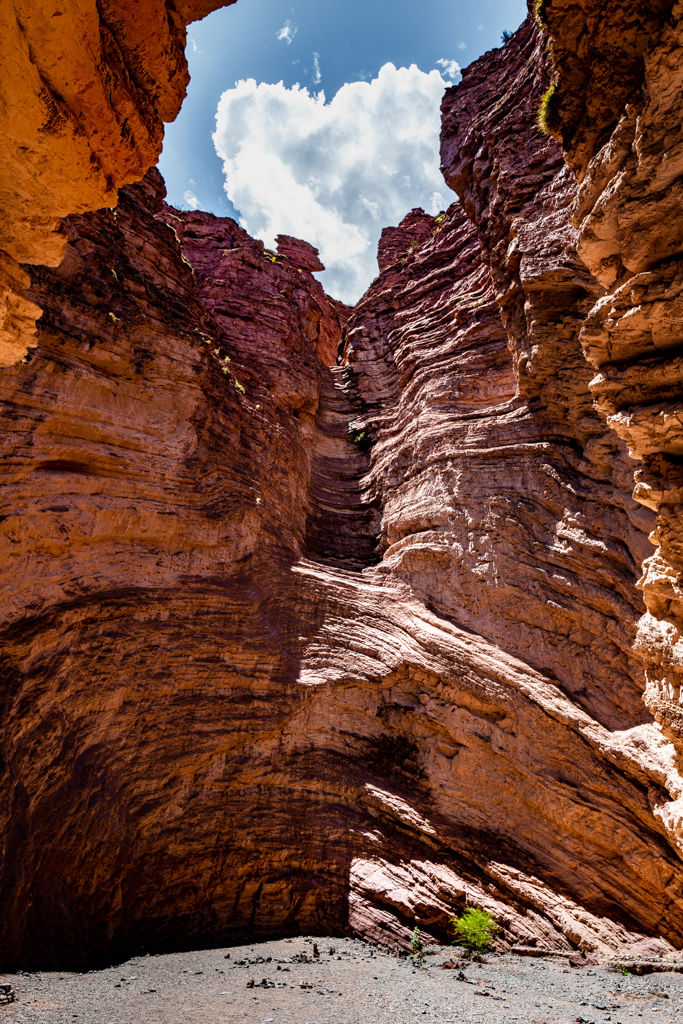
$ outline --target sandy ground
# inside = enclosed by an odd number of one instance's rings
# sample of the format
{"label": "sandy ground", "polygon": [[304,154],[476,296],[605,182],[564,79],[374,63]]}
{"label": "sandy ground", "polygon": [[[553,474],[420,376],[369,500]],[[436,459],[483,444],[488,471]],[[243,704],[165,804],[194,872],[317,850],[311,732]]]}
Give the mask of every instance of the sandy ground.
{"label": "sandy ground", "polygon": [[304,937],[216,950],[135,958],[121,965],[83,974],[51,972],[0,976],[0,983],[11,985],[17,999],[0,1007],[0,1024],[27,1022],[34,1024],[414,1024],[415,1020],[429,1024],[580,1024],[605,1022],[647,1024],[683,1024],[683,974],[624,975],[608,966],[571,968],[566,960],[487,954],[484,964],[467,963],[462,970],[443,970],[440,965],[458,953],[440,946],[421,968],[359,940]]}

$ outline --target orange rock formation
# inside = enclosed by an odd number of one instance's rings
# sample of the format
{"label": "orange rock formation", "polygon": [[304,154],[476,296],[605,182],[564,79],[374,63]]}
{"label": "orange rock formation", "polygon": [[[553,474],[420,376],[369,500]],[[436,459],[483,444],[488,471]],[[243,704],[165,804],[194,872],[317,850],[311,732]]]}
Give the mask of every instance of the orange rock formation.
{"label": "orange rock formation", "polygon": [[176,118],[189,80],[184,53],[187,23],[235,0],[65,0],[7,0],[0,9],[0,29],[4,50],[0,74],[0,366],[12,364],[22,357],[31,343],[39,309],[23,296],[29,280],[16,263],[56,266],[62,258],[66,241],[58,220],[66,214],[116,205],[118,187],[138,180],[158,159],[163,139],[163,123]]}

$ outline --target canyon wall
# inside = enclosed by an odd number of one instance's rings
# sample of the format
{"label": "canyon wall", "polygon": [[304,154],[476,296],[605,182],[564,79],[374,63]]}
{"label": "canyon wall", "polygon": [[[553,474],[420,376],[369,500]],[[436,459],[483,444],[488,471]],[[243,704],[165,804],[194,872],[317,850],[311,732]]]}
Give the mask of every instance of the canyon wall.
{"label": "canyon wall", "polygon": [[[644,700],[681,755],[683,751],[683,709],[681,704],[683,605],[681,587],[683,564],[681,513],[683,434],[681,426],[681,344],[683,340],[683,220],[679,211],[683,172],[683,134],[679,103],[682,69],[681,3],[609,4],[599,17],[592,4],[555,1],[544,6],[545,35],[554,52],[555,110],[551,125],[580,184],[569,214],[578,229],[580,256],[604,289],[589,311],[581,335],[585,356],[594,373],[590,387],[597,407],[637,461],[635,498],[657,515],[651,538],[657,549],[645,560],[641,582],[646,610],[639,623],[636,649],[644,661],[647,684]],[[678,800],[666,808],[667,825],[683,851],[683,804]],[[583,105],[579,100],[583,93],[592,98]]]}
{"label": "canyon wall", "polygon": [[187,24],[235,0],[44,0],[8,0],[0,9],[0,30],[5,51],[0,72],[0,365],[10,365],[26,354],[41,310],[24,296],[29,280],[18,264],[58,265],[67,241],[59,222],[67,214],[116,205],[118,187],[139,180],[161,153],[164,123],[176,118],[189,80],[184,52]]}
{"label": "canyon wall", "polygon": [[462,200],[434,219],[415,209],[379,242],[379,276],[352,312],[327,296],[312,275],[321,264],[311,245],[283,235],[272,252],[230,220],[167,207],[158,173],[120,192],[118,206],[62,221],[66,252],[58,267],[30,266],[30,299],[41,311],[34,352],[0,372],[2,659],[0,878],[0,955],[3,966],[82,966],[132,953],[286,934],[353,932],[403,948],[416,922],[429,937],[449,939],[448,916],[471,903],[491,910],[503,925],[503,941],[605,952],[683,947],[683,871],[673,819],[681,785],[671,733],[653,720],[642,699],[646,683],[634,645],[644,608],[637,584],[654,515],[632,498],[633,466],[625,444],[595,411],[580,335],[607,287],[582,255],[583,235],[568,222],[581,194],[557,144],[535,128],[536,108],[550,80],[545,39],[528,20],[504,48],[481,57],[443,100],[443,170]]}

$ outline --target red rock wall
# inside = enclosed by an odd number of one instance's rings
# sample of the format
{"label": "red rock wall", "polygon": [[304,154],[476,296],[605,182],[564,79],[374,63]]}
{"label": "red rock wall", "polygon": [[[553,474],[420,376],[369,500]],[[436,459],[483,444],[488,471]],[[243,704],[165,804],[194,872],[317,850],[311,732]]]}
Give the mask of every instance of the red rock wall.
{"label": "red rock wall", "polygon": [[[542,43],[531,22],[524,24],[511,45],[484,57],[466,70],[461,86],[448,90],[443,102],[442,160],[447,181],[458,193],[476,229],[502,314],[512,359],[510,389],[514,414],[505,440],[524,437],[526,462],[535,468],[525,477],[515,471],[511,492],[525,496],[516,510],[496,513],[500,524],[491,543],[500,544],[501,554],[488,556],[492,567],[505,557],[504,581],[483,598],[484,617],[503,601],[496,637],[521,652],[538,649],[536,664],[551,672],[591,714],[612,730],[644,720],[642,671],[631,649],[641,605],[634,584],[642,559],[649,551],[646,533],[652,518],[631,498],[629,485],[632,468],[625,446],[612,436],[593,408],[589,384],[592,374],[583,357],[578,336],[586,314],[601,290],[576,253],[577,234],[567,222],[567,211],[577,189],[554,140],[544,138],[535,126],[536,109],[546,83]],[[509,539],[505,537],[514,516],[519,521]],[[509,623],[520,636],[512,640]],[[491,142],[504,135],[503,146]]]}
{"label": "red rock wall", "polygon": [[[577,749],[558,771],[573,730],[602,737],[584,770],[596,782],[618,762],[621,776],[644,781],[655,762],[669,767],[646,782],[652,803],[663,807],[669,800],[659,783],[672,770],[670,749],[642,706],[642,679],[630,650],[640,604],[635,586],[637,562],[627,545],[642,543],[622,508],[627,498],[576,455],[580,440],[570,435],[571,419],[566,409],[561,432],[553,409],[519,394],[505,332],[476,233],[456,203],[421,246],[387,267],[354,311],[347,327],[347,356],[368,409],[363,424],[373,434],[372,469],[363,482],[369,497],[381,504],[381,575],[404,580],[424,606],[477,643],[485,640],[494,664],[514,659],[522,675],[535,683],[514,698],[495,689],[479,665],[459,681],[457,696],[448,695],[461,710],[435,750],[459,749],[447,775],[436,762],[429,772],[445,816],[471,837],[478,821],[484,823],[492,846],[506,851],[483,860],[494,878],[499,856],[520,871],[518,893],[528,893],[526,872],[543,880],[544,901],[535,905],[545,916],[561,892],[580,904],[592,890],[619,920],[622,895],[610,890],[605,848],[584,849],[574,862],[565,852],[574,842],[585,843],[590,827],[574,832],[574,813],[565,802],[566,765],[584,763]],[[562,703],[563,738],[536,715],[547,711]],[[379,893],[401,871],[394,860],[377,883]],[[593,422],[584,427],[592,437],[607,430],[584,401]],[[581,819],[594,800],[580,784]],[[622,818],[626,811],[616,794],[609,819]],[[588,863],[597,869],[585,890],[575,870],[585,879]],[[534,737],[531,760],[516,743]],[[428,685],[421,697],[426,709],[436,709]],[[594,541],[578,524],[596,523]],[[611,545],[599,541],[599,525],[610,533]],[[534,867],[519,868],[523,856],[530,857]],[[573,925],[564,934],[577,939]],[[639,766],[631,759],[637,745]]]}
{"label": "red rock wall", "polygon": [[[547,35],[555,51],[558,101],[557,133],[563,135],[567,159],[577,172],[580,184],[570,212],[578,231],[578,253],[603,287],[603,293],[588,313],[581,336],[584,352],[594,375],[590,386],[598,408],[636,461],[634,498],[657,515],[650,538],[656,549],[645,561],[640,582],[647,610],[639,621],[636,648],[644,663],[647,686],[644,700],[666,733],[683,755],[683,711],[681,704],[683,606],[680,507],[683,436],[680,425],[681,375],[683,234],[681,228],[680,199],[683,177],[683,138],[679,100],[683,6],[668,2],[628,5],[611,2],[603,19],[594,4],[553,3],[547,4]],[[589,81],[598,76],[611,83],[621,81],[623,50],[629,51],[627,90],[614,92],[610,116],[599,117],[590,105],[578,126],[570,115],[574,105],[575,68],[565,55],[576,46]],[[669,789],[674,800],[659,810],[672,840],[683,853],[683,788],[677,776]]]}
{"label": "red rock wall", "polygon": [[32,296],[44,308],[35,355],[3,373],[3,772],[3,962],[82,962],[136,945],[209,941],[214,936],[318,926],[341,916],[345,850],[325,854],[326,829],[317,827],[300,843],[301,823],[335,815],[319,786],[305,735],[287,755],[289,720],[307,692],[295,684],[302,643],[320,618],[314,607],[298,614],[291,567],[303,555],[309,456],[301,438],[313,429],[320,364],[314,352],[323,318],[318,283],[267,253],[232,222],[166,210],[162,218],[178,227],[197,278],[170,227],[152,215],[161,205],[158,174],[122,196],[118,208],[68,221],[70,244],[58,270],[35,269]]}
{"label": "red rock wall", "polygon": [[311,274],[315,255],[305,242],[287,237],[273,254],[229,220],[165,208],[158,174],[122,193],[118,207],[65,221],[68,251],[57,269],[31,268],[31,298],[43,311],[34,355],[0,374],[2,467],[0,650],[3,664],[0,954],[4,965],[80,965],[133,952],[304,931],[358,933],[404,946],[413,925],[446,940],[449,914],[470,902],[490,909],[502,922],[506,940],[599,951],[626,950],[648,935],[661,950],[683,945],[683,870],[669,823],[677,779],[673,748],[643,705],[640,664],[631,651],[641,604],[636,586],[649,518],[632,500],[626,450],[593,409],[578,332],[603,289],[581,258],[567,212],[577,193],[557,146],[533,129],[536,103],[547,83],[541,42],[527,23],[507,46],[476,63],[444,103],[444,167],[463,199],[436,220],[416,210],[382,238],[380,275],[352,313],[327,298]]}
{"label": "red rock wall", "polygon": [[[468,576],[483,560],[462,557],[464,584],[450,596],[462,519],[424,525],[450,479],[461,479],[473,520],[496,509],[534,474],[534,443],[503,440],[517,417],[509,352],[475,234],[457,207],[404,262],[386,269],[348,325],[348,365],[330,373],[316,356],[324,324],[318,289],[301,269],[271,256],[229,220],[159,209],[156,181],[122,195],[119,209],[70,220],[67,258],[57,271],[35,270],[32,295],[44,308],[35,357],[3,372],[3,440],[6,448],[2,563],[9,600],[3,610],[5,818],[3,825],[3,960],[7,963],[83,963],[130,951],[313,929],[334,932],[348,928],[385,941],[404,942],[416,919],[429,935],[448,936],[447,915],[470,900],[487,906],[503,921],[507,939],[602,950],[625,948],[646,933],[681,942],[683,873],[651,809],[668,772],[668,749],[648,723],[613,733],[536,660],[486,636],[485,622],[464,621]],[[411,464],[424,499],[416,528],[396,515],[392,499]],[[354,503],[320,497],[323,481],[353,484]],[[387,340],[382,358],[362,352],[365,332]],[[395,445],[406,409],[417,450]],[[320,510],[330,534],[347,544],[321,552]],[[493,456],[503,488],[491,494],[488,450]],[[371,449],[356,441],[367,419]],[[488,381],[484,406],[478,380]]]}

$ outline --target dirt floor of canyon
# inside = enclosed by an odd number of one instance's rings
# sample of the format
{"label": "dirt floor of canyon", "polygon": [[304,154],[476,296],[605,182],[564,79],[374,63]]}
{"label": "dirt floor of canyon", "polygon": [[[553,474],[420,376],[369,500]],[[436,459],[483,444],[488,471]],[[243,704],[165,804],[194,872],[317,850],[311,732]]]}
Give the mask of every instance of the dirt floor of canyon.
{"label": "dirt floor of canyon", "polygon": [[508,954],[487,954],[481,963],[463,963],[461,968],[444,970],[441,965],[458,953],[448,947],[430,947],[423,967],[359,940],[305,937],[206,951],[136,957],[122,964],[82,974],[63,972],[5,974],[0,985],[10,985],[16,1000],[0,1007],[0,1022],[48,1024],[266,1024],[407,1024],[416,1020],[431,1024],[589,1024],[637,1022],[657,1024],[674,1024],[683,1009],[683,973],[623,974],[616,963],[573,968],[563,957],[530,958]]}

